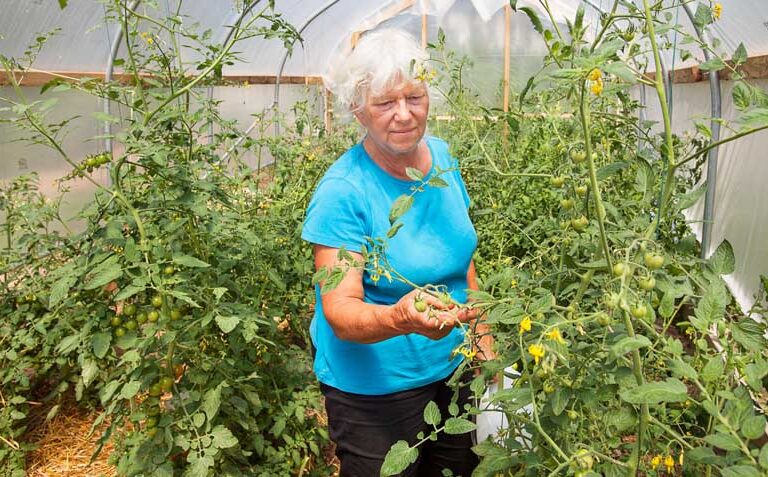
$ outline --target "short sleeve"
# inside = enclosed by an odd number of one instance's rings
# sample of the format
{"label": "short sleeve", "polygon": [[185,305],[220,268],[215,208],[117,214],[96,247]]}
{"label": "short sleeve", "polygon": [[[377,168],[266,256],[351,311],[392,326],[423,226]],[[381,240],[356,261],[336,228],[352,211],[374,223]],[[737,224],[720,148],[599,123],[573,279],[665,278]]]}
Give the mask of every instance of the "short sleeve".
{"label": "short sleeve", "polygon": [[315,244],[336,248],[343,247],[351,251],[360,252],[365,242],[365,237],[369,235],[368,218],[365,199],[357,188],[348,181],[338,178],[326,178],[321,181],[310,202],[304,222],[301,236],[303,240]]}

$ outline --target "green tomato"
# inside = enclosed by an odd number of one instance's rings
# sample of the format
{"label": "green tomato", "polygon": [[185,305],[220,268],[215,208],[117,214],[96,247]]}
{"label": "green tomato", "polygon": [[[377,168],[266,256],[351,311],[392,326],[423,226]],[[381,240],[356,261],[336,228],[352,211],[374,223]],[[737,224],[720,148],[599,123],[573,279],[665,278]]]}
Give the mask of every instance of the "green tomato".
{"label": "green tomato", "polygon": [[144,312],[140,312],[136,317],[136,322],[137,320],[138,324],[144,324],[146,321],[147,323],[147,314]]}
{"label": "green tomato", "polygon": [[170,313],[170,320],[175,321],[182,318],[183,315],[180,309],[172,309]]}
{"label": "green tomato", "polygon": [[573,208],[574,204],[573,200],[569,199],[562,199],[560,202],[562,208],[566,210]]}
{"label": "green tomato", "polygon": [[646,277],[644,277],[639,279],[639,285],[642,290],[649,291],[654,289],[656,284],[656,281],[654,277],[650,276]]}
{"label": "green tomato", "polygon": [[136,330],[138,326],[138,324],[136,320],[129,320],[124,324],[124,328],[129,331]]}
{"label": "green tomato", "polygon": [[597,315],[596,320],[599,325],[605,327],[610,326],[612,323],[612,317],[606,313],[602,312]]}
{"label": "green tomato", "polygon": [[148,428],[154,428],[156,427],[158,423],[158,419],[156,417],[152,416],[153,417],[148,417],[145,422],[145,426]]}
{"label": "green tomato", "polygon": [[557,176],[559,177],[551,177],[550,180],[550,184],[554,187],[559,188],[563,186],[565,182],[566,178],[561,176]]}
{"label": "green tomato", "polygon": [[425,301],[424,301],[420,299],[415,299],[413,305],[414,307],[417,312],[422,313],[427,311],[428,306]]}
{"label": "green tomato", "polygon": [[158,312],[154,310],[153,310],[149,312],[147,316],[147,320],[152,323],[157,322],[160,316]]}
{"label": "green tomato", "polygon": [[149,389],[149,396],[151,396],[156,397],[161,395],[163,391],[162,390],[161,384],[159,382],[151,385]]}
{"label": "green tomato", "polygon": [[118,316],[113,316],[110,321],[111,326],[116,327],[120,326],[122,323],[122,318]]}
{"label": "green tomato", "polygon": [[163,376],[159,381],[161,388],[164,392],[168,392],[172,389],[174,382],[173,378],[169,376]]}
{"label": "green tomato", "polygon": [[575,188],[576,193],[581,196],[585,196],[587,194],[588,188],[589,187],[581,185],[576,187]]}
{"label": "green tomato", "polygon": [[647,307],[643,304],[639,304],[631,309],[631,312],[634,317],[639,319],[644,318],[647,314]]}
{"label": "green tomato", "polygon": [[155,295],[152,299],[151,301],[152,305],[156,308],[158,308],[162,307],[163,301],[163,297],[160,295]]}
{"label": "green tomato", "polygon": [[175,273],[175,269],[173,266],[167,265],[163,270],[163,274],[167,276],[173,275]]}
{"label": "green tomato", "polygon": [[620,277],[624,275],[628,272],[628,268],[625,264],[620,262],[613,265],[613,275],[617,277]]}
{"label": "green tomato", "polygon": [[126,333],[126,329],[122,327],[117,327],[114,331],[114,333],[115,337],[119,337],[117,338],[124,336]]}
{"label": "green tomato", "polygon": [[656,254],[647,251],[644,255],[644,262],[647,267],[652,270],[660,269],[663,265],[665,260],[662,255]]}
{"label": "green tomato", "polygon": [[583,215],[578,218],[574,219],[571,220],[571,226],[578,232],[580,232],[586,229],[587,225],[589,224],[589,220],[584,216]]}

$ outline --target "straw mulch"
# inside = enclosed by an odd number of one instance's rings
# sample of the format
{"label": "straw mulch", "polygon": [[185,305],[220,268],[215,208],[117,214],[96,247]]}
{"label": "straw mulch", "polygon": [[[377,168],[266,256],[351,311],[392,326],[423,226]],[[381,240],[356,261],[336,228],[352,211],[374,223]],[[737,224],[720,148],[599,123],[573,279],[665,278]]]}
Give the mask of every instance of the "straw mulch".
{"label": "straw mulch", "polygon": [[79,477],[112,477],[116,475],[115,467],[108,463],[108,458],[113,450],[112,444],[108,442],[94,462],[90,463],[91,456],[96,448],[98,438],[106,424],[102,424],[89,438],[90,428],[99,414],[91,410],[80,408],[73,403],[64,403],[55,417],[46,423],[45,418],[48,409],[41,409],[32,417],[25,440],[39,447],[27,454],[27,477],[52,477],[56,476]]}

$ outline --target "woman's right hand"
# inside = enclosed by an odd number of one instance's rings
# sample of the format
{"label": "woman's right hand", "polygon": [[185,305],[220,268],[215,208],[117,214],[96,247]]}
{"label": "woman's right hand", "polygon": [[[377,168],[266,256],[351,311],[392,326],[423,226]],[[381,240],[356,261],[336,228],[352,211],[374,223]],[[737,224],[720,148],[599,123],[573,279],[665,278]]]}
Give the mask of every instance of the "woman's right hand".
{"label": "woman's right hand", "polygon": [[446,304],[436,297],[421,290],[416,289],[403,296],[393,307],[393,314],[398,327],[405,333],[417,333],[434,340],[440,339],[448,335],[456,324],[476,318],[476,312],[470,309],[457,306],[453,304]]}

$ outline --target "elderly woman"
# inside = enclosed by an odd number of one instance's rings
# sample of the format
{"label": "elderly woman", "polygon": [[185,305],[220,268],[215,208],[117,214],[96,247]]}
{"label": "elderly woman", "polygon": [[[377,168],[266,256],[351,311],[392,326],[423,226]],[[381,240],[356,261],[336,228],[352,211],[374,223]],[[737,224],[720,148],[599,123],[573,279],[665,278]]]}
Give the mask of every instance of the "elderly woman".
{"label": "elderly woman", "polygon": [[[426,85],[416,72],[428,56],[411,37],[401,31],[388,29],[366,34],[333,75],[330,86],[340,101],[349,108],[366,131],[364,139],[341,156],[321,179],[307,212],[301,237],[313,245],[316,268],[339,266],[338,252],[342,247],[360,262],[368,238],[384,238],[390,228],[389,213],[394,201],[417,184],[406,173],[407,168],[419,169],[426,180],[440,170],[447,187],[427,187],[416,195],[412,208],[401,218],[403,226],[386,245],[387,263],[411,283],[444,285],[456,303],[466,303],[468,289],[477,289],[472,256],[478,240],[468,214],[469,198],[446,142],[425,135],[430,100]],[[377,476],[387,451],[398,439],[414,443],[419,432],[432,430],[423,423],[423,411],[428,402],[435,401],[445,417],[454,392],[445,384],[465,357],[455,351],[464,342],[464,331],[452,325],[476,318],[469,308],[447,304],[397,279],[379,278],[362,267],[352,267],[334,290],[321,295],[319,289],[311,333],[316,350],[314,369],[326,399],[330,436],[336,442],[342,476]],[[441,475],[444,468],[456,475],[469,476],[477,462],[469,435],[441,435],[420,448],[420,459],[402,475]],[[466,387],[459,394],[459,407],[469,398]]]}

